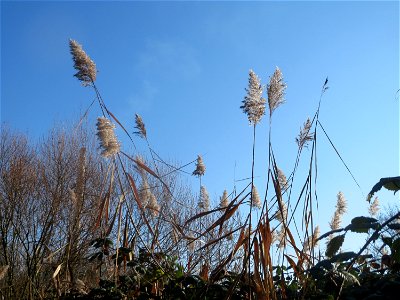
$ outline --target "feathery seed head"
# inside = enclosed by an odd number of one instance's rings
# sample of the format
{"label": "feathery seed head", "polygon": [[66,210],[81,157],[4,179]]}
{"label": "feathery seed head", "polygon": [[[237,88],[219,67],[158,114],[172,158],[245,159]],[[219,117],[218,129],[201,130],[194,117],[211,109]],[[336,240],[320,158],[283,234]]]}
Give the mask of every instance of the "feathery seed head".
{"label": "feathery seed head", "polygon": [[116,154],[120,151],[120,144],[117,139],[114,132],[115,125],[111,123],[111,121],[104,117],[99,117],[96,125],[97,127],[97,135],[100,141],[100,146],[103,150],[102,149],[101,155],[104,157],[108,157],[112,156]]}
{"label": "feathery seed head", "polygon": [[307,147],[309,141],[311,141],[315,138],[313,138],[313,134],[314,133],[310,132],[312,124],[309,118],[308,118],[306,122],[304,123],[303,128],[300,129],[300,132],[298,137],[296,138],[296,142],[300,150],[300,151],[304,148],[302,147]]}
{"label": "feathery seed head", "polygon": [[[138,165],[135,166],[135,167],[138,172],[143,180],[147,180],[146,173],[144,169]],[[141,155],[136,155],[135,158],[135,160],[144,165],[146,165],[145,160]]]}
{"label": "feathery seed head", "polygon": [[334,214],[329,224],[331,229],[331,230],[335,230],[339,229],[341,221],[341,215],[337,212],[339,211],[335,210]]}
{"label": "feathery seed head", "polygon": [[160,207],[154,194],[150,191],[149,192],[149,200],[147,208],[150,209],[151,214],[155,217],[158,216],[160,208]]}
{"label": "feathery seed head", "polygon": [[263,89],[262,84],[261,86],[260,80],[254,72],[251,69],[249,72],[249,81],[248,88],[246,88],[247,94],[242,101],[243,105],[239,107],[242,109],[245,114],[247,114],[250,124],[257,124],[265,113],[265,106],[266,100],[262,97]]}
{"label": "feathery seed head", "polygon": [[320,230],[319,226],[316,226],[311,236],[309,236],[305,242],[303,244],[304,251],[307,251],[316,247],[319,241],[318,240],[318,239],[320,235]]}
{"label": "feathery seed head", "polygon": [[255,208],[253,207],[260,209],[261,207],[261,202],[259,194],[255,186],[256,185],[253,185],[252,190],[252,207]]}
{"label": "feathery seed head", "polygon": [[280,249],[283,249],[285,247],[286,241],[286,231],[284,226],[282,225],[279,230],[275,235],[274,238],[278,243],[277,247]]}
{"label": "feathery seed head", "polygon": [[372,216],[376,216],[379,211],[380,207],[379,206],[379,201],[378,197],[375,197],[374,201],[370,204],[370,206],[368,210],[370,215]]}
{"label": "feathery seed head", "polygon": [[139,130],[136,132],[135,133],[139,135],[141,137],[145,139],[147,138],[147,135],[145,125],[140,115],[136,114],[135,115],[135,121],[136,125],[135,128]]}
{"label": "feathery seed head", "polygon": [[270,80],[269,84],[267,86],[268,102],[270,111],[270,115],[271,117],[275,109],[285,102],[284,96],[286,87],[287,87],[285,82],[283,80],[282,74],[279,68],[277,66],[276,69]]}
{"label": "feathery seed head", "polygon": [[205,211],[208,211],[210,207],[210,201],[208,192],[205,186],[201,186],[200,190],[200,194],[198,206],[201,209]]}
{"label": "feathery seed head", "polygon": [[315,247],[318,243],[318,239],[320,235],[320,229],[318,225],[317,225],[314,230],[312,238],[313,243],[312,243]]}
{"label": "feathery seed head", "polygon": [[335,213],[334,214],[330,223],[329,223],[331,230],[334,230],[339,229],[341,222],[342,215],[347,211],[347,202],[342,192],[339,192],[337,196],[337,200]]}
{"label": "feathery seed head", "polygon": [[276,219],[282,223],[286,222],[287,218],[287,207],[285,203],[284,203],[280,197],[278,199],[279,202],[278,207],[276,214]]}
{"label": "feathery seed head", "polygon": [[142,178],[141,188],[139,192],[139,195],[141,203],[143,207],[147,207],[149,204],[151,196],[150,186],[149,185],[146,179],[147,178]]}
{"label": "feathery seed head", "polygon": [[199,176],[199,177],[204,175],[206,168],[204,164],[201,156],[199,155],[198,155],[196,164],[196,168],[195,171],[193,171],[192,175]]}
{"label": "feathery seed head", "polygon": [[347,202],[345,198],[343,193],[340,190],[337,196],[337,201],[336,208],[339,214],[342,215],[347,211]]}
{"label": "feathery seed head", "polygon": [[228,194],[226,190],[224,190],[223,194],[220,199],[220,205],[222,208],[226,208],[227,207],[229,203],[228,198]]}
{"label": "feathery seed head", "polygon": [[278,181],[281,188],[283,190],[287,188],[287,179],[285,175],[281,169],[277,168]]}
{"label": "feathery seed head", "polygon": [[97,72],[95,63],[91,60],[89,56],[85,53],[81,45],[77,41],[70,39],[69,42],[70,47],[70,51],[72,55],[74,63],[74,68],[78,71],[74,76],[80,80],[85,87],[93,83],[96,79],[96,74]]}

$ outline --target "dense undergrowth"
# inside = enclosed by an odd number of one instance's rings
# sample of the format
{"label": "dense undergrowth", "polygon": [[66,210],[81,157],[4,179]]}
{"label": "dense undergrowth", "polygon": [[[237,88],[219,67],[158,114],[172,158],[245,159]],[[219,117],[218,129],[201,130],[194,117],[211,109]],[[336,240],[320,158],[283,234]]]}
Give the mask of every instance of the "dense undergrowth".
{"label": "dense undergrowth", "polygon": [[[163,160],[151,146],[143,119],[137,114],[135,120],[135,132],[124,126],[108,108],[95,84],[97,73],[95,64],[75,41],[69,41],[77,76],[83,85],[93,89],[103,116],[99,117],[96,126],[101,150],[100,154],[93,134],[86,124],[86,113],[73,128],[53,130],[46,139],[37,144],[30,142],[27,137],[2,126],[0,152],[0,299],[397,299],[396,294],[400,287],[400,262],[399,211],[381,220],[376,219],[378,202],[373,196],[382,187],[397,191],[400,187],[400,177],[382,178],[369,194],[370,216],[355,216],[348,225],[342,226],[341,217],[346,211],[346,199],[339,191],[336,209],[330,223],[331,231],[321,235],[313,219],[316,190],[313,184],[317,170],[316,147],[318,129],[328,136],[319,119],[320,102],[328,88],[328,80],[323,84],[317,110],[312,118],[305,122],[297,139],[298,151],[293,169],[287,178],[276,164],[273,146],[269,140],[266,192],[259,193],[254,182],[254,172],[257,125],[264,115],[268,104],[270,138],[273,112],[283,103],[286,86],[281,71],[277,68],[265,88],[254,72],[250,71],[247,92],[241,106],[253,128],[252,173],[247,187],[240,191],[224,191],[217,206],[212,208],[206,188],[201,184],[206,168],[201,156],[189,163],[179,166]],[[134,147],[135,138],[143,139],[148,147],[148,153],[126,153],[114,133],[115,123],[120,127]],[[355,252],[342,252],[341,247],[349,232],[369,234],[363,247]],[[200,181],[199,196],[192,192],[182,181],[186,168],[191,168]],[[309,169],[305,178],[296,178],[302,188],[298,191],[293,190],[300,159],[309,160]],[[298,223],[304,224],[300,233],[296,225],[297,211],[301,211]],[[302,156],[304,147],[309,147],[309,156]],[[327,242],[323,252],[316,244]]]}

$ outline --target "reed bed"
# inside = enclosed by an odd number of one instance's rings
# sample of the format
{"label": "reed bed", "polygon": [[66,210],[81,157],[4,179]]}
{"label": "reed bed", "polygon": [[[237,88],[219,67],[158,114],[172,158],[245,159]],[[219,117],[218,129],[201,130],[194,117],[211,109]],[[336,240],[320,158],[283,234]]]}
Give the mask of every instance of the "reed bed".
{"label": "reed bed", "polygon": [[[281,70],[277,67],[265,86],[251,69],[246,94],[240,107],[247,116],[252,132],[250,178],[246,187],[240,191],[224,190],[215,208],[202,180],[208,170],[201,155],[182,166],[166,161],[152,148],[150,141],[151,133],[140,115],[135,114],[133,130],[119,121],[109,109],[96,84],[97,73],[96,65],[77,41],[70,40],[69,44],[77,79],[86,87],[93,90],[102,115],[97,120],[97,133],[90,132],[84,122],[87,114],[70,131],[56,130],[38,147],[30,145],[25,137],[3,128],[1,142],[1,199],[0,294],[3,299],[96,299],[239,299],[309,299],[314,297],[339,298],[363,280],[361,275],[373,268],[391,275],[400,253],[400,244],[394,222],[398,217],[399,212],[381,222],[374,218],[378,212],[378,198],[371,203],[369,217],[355,217],[348,226],[342,226],[341,218],[346,212],[346,198],[338,191],[336,209],[329,224],[331,230],[323,235],[314,219],[318,198],[316,179],[318,174],[317,143],[320,131],[326,136],[358,187],[358,183],[322,126],[319,114],[324,94],[328,89],[328,79],[322,84],[318,105],[313,117],[306,120],[295,140],[298,146],[295,163],[288,176],[278,167],[271,138],[274,112],[285,103],[286,84]],[[269,119],[267,179],[264,190],[256,187],[254,170],[256,163],[255,150],[259,135],[257,126],[266,113]],[[359,252],[340,252],[347,232],[369,232],[369,238]],[[198,178],[200,188],[195,193],[184,184],[182,178],[191,175]],[[114,132],[118,126],[124,133],[135,152],[130,154]],[[135,139],[142,139],[147,144],[147,153],[136,153]],[[300,159],[309,165],[305,178],[297,177]],[[381,238],[380,249],[370,247],[377,238]],[[393,178],[381,184],[386,187],[397,180]],[[326,238],[325,253],[319,242]],[[387,229],[393,230],[389,237]]]}

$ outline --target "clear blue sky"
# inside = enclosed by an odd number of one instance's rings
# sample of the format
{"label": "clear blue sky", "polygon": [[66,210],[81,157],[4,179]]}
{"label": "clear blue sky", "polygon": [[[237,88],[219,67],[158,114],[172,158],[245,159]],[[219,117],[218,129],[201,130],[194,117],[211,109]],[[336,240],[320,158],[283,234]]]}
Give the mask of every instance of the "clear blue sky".
{"label": "clear blue sky", "polygon": [[[273,144],[278,164],[285,173],[290,173],[294,163],[297,147],[294,141],[303,122],[314,114],[324,79],[329,76],[329,89],[323,99],[320,120],[362,187],[365,195],[380,177],[399,176],[399,100],[395,93],[399,88],[399,2],[27,2],[1,1],[1,121],[36,138],[44,135],[55,122],[76,120],[94,98],[93,90],[84,87],[76,80],[68,46],[68,38],[76,39],[95,62],[99,70],[97,84],[110,110],[133,132],[134,112],[142,115],[147,127],[149,139],[154,148],[165,158],[185,163],[195,159],[198,153],[203,154],[207,172],[203,180],[215,202],[224,189],[232,191],[235,162],[237,180],[251,175],[251,149],[252,129],[239,108],[247,86],[248,72],[251,67],[265,83],[278,65],[287,83],[286,103],[273,114]],[[318,185],[320,214],[316,219],[324,232],[334,209],[337,191],[342,190],[349,202],[349,213],[344,222],[367,212],[367,202],[320,131],[318,147],[319,178]],[[261,194],[265,186],[268,120],[265,116],[257,131],[256,172],[258,188]],[[397,200],[391,193],[379,192],[381,203]],[[101,113],[95,108],[90,114],[93,120]],[[198,183],[194,178],[188,178],[189,182]],[[129,147],[128,142],[123,140],[125,147]],[[304,158],[310,154],[305,149]]]}

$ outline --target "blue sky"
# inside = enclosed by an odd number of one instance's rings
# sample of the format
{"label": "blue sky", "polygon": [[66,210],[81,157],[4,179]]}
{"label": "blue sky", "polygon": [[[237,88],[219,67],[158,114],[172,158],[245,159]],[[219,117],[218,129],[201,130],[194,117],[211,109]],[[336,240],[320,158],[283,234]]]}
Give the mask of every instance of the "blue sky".
{"label": "blue sky", "polygon": [[[272,139],[277,162],[282,170],[289,174],[294,164],[297,147],[294,141],[304,121],[315,113],[324,79],[329,75],[329,89],[323,97],[320,120],[360,184],[363,196],[320,131],[318,145],[318,172],[319,215],[316,219],[324,231],[333,212],[337,194],[340,189],[349,201],[349,212],[345,222],[355,216],[368,213],[364,196],[379,178],[399,175],[399,100],[396,92],[399,88],[399,2],[112,2],[29,2],[1,1],[1,121],[36,138],[43,136],[55,123],[76,121],[94,98],[93,90],[84,87],[73,77],[74,71],[68,47],[68,38],[76,39],[95,62],[99,71],[96,83],[111,111],[133,132],[134,113],[139,113],[145,121],[150,142],[162,157],[183,163],[191,161],[199,154],[203,155],[208,170],[203,180],[215,202],[225,189],[232,191],[235,172],[236,180],[251,176],[252,129],[240,108],[247,85],[249,69],[253,69],[265,85],[277,65],[281,69],[287,84],[286,103],[274,112]],[[264,190],[267,164],[268,120],[266,115],[257,130],[256,167],[257,184],[260,194]],[[398,201],[390,192],[379,192],[382,204]],[[101,112],[96,108],[90,111],[92,123]],[[119,131],[124,147],[134,151]],[[138,147],[144,149],[143,142],[136,140]],[[303,154],[305,159],[310,154],[306,149]],[[197,186],[194,178],[187,179]]]}

